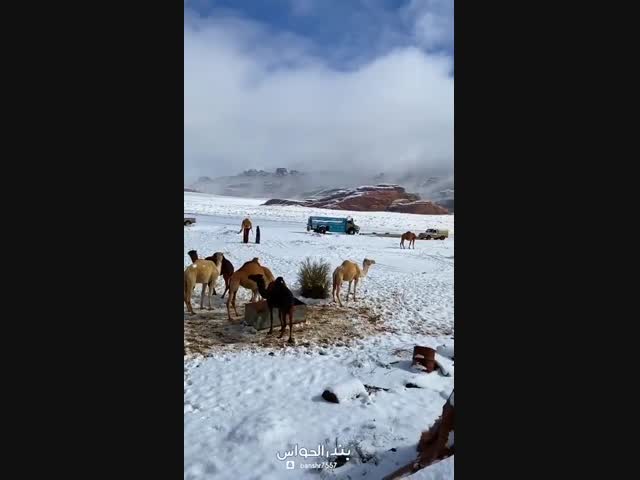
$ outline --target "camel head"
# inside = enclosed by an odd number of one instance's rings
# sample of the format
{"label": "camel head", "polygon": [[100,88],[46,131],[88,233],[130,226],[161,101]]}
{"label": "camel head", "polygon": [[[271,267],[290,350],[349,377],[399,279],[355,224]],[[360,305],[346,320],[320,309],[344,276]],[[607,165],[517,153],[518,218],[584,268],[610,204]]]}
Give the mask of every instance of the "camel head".
{"label": "camel head", "polygon": [[220,267],[224,258],[224,254],[221,252],[217,252],[211,257],[216,266]]}
{"label": "camel head", "polygon": [[363,271],[363,276],[366,276],[370,267],[376,263],[375,260],[366,258],[363,261],[363,268],[362,273]]}
{"label": "camel head", "polygon": [[192,261],[192,263],[196,261],[198,259],[198,255],[196,250],[190,250],[188,253],[188,254]]}

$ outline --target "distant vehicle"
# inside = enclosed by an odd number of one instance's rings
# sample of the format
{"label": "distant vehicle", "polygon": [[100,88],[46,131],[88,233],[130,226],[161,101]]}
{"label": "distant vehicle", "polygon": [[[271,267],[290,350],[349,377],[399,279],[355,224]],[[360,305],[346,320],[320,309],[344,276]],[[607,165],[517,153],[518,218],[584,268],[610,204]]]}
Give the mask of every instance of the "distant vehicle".
{"label": "distant vehicle", "polygon": [[353,235],[360,231],[360,227],[356,225],[351,217],[320,217],[312,216],[308,218],[307,231],[312,231],[323,234],[327,232],[342,233]]}
{"label": "distant vehicle", "polygon": [[195,223],[196,223],[196,221],[195,217],[184,217],[184,226],[189,226]]}
{"label": "distant vehicle", "polygon": [[448,238],[449,234],[448,230],[444,229],[428,229],[424,232],[421,232],[418,236],[419,239],[427,239],[425,240],[438,239],[443,240]]}

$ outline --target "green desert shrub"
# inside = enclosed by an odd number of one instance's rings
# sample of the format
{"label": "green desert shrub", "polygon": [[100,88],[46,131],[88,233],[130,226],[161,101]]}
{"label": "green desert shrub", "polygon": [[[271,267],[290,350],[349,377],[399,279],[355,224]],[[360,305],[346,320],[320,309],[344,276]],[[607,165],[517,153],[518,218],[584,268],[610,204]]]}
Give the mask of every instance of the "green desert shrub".
{"label": "green desert shrub", "polygon": [[324,299],[329,296],[330,274],[330,264],[321,260],[315,261],[307,257],[301,264],[298,274],[298,281],[301,287],[301,295],[307,298],[320,299]]}

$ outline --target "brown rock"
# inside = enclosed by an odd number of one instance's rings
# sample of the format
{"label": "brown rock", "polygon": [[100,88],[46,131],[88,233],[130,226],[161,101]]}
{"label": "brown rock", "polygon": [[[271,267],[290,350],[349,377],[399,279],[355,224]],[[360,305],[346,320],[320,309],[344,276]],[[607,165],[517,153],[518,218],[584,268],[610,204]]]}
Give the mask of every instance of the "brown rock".
{"label": "brown rock", "polygon": [[417,194],[409,193],[402,187],[398,185],[379,184],[374,186],[366,186],[350,189],[334,189],[323,192],[321,196],[303,201],[276,199],[267,200],[263,205],[292,205],[339,210],[362,211],[388,211],[406,213],[424,214],[435,215],[448,213],[448,209],[429,201],[420,200]]}
{"label": "brown rock", "polygon": [[261,205],[293,205],[304,206],[304,202],[302,201],[289,200],[281,199],[271,199]]}
{"label": "brown rock", "polygon": [[322,208],[340,210],[363,211],[387,211],[391,205],[399,202],[410,203],[419,200],[419,196],[411,193],[407,193],[403,187],[396,185],[381,184],[373,186],[366,186],[350,189],[335,189],[322,192],[321,196],[303,201],[272,199],[266,202],[264,205],[297,205],[318,208]]}
{"label": "brown rock", "polygon": [[388,211],[404,213],[421,214],[432,215],[449,214],[448,209],[429,201],[421,200],[410,202],[396,202],[388,207]]}

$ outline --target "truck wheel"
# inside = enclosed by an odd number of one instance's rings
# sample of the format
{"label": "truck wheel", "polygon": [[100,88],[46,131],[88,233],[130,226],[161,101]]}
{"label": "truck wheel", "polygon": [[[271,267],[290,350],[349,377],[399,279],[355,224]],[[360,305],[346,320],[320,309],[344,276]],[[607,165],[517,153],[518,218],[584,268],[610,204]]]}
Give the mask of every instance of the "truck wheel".
{"label": "truck wheel", "polygon": [[184,224],[184,226],[189,226],[193,223],[190,221],[185,221]]}
{"label": "truck wheel", "polygon": [[352,235],[356,234],[355,233],[355,229],[351,228],[347,231],[347,234]]}
{"label": "truck wheel", "polygon": [[322,227],[318,227],[317,232],[321,234],[325,234],[326,233],[326,229],[323,225]]}
{"label": "truck wheel", "polygon": [[429,235],[428,235],[424,238],[427,240],[431,240],[432,237]]}

